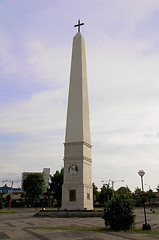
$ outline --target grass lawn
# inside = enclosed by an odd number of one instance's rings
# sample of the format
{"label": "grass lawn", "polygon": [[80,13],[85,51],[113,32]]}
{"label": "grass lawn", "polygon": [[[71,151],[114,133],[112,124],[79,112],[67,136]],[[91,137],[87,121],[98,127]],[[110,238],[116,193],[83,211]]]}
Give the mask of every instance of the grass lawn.
{"label": "grass lawn", "polygon": [[18,211],[14,210],[10,209],[12,210],[6,209],[0,209],[0,213],[18,213]]}

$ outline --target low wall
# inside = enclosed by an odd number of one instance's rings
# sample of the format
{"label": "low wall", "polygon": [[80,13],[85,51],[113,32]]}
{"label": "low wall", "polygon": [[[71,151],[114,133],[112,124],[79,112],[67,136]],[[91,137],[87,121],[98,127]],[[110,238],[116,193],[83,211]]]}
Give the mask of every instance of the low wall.
{"label": "low wall", "polygon": [[102,215],[103,211],[101,210],[76,210],[78,211],[74,210],[67,210],[69,211],[65,210],[41,210],[38,212],[33,216],[40,217],[44,217],[48,216],[47,217],[60,218],[77,217],[82,218],[89,217],[87,218],[92,217],[102,217]]}

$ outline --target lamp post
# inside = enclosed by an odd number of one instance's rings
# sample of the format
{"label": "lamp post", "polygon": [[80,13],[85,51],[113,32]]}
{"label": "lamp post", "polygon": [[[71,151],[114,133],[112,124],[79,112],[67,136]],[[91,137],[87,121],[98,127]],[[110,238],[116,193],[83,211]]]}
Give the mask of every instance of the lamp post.
{"label": "lamp post", "polygon": [[[150,230],[151,228],[149,224],[147,224],[146,211],[145,205],[145,201],[144,201],[143,205],[144,207],[144,211],[145,223],[144,225],[143,223],[142,230]],[[145,174],[146,173],[142,170],[141,169],[138,173],[141,178],[142,192],[144,192],[143,177]]]}

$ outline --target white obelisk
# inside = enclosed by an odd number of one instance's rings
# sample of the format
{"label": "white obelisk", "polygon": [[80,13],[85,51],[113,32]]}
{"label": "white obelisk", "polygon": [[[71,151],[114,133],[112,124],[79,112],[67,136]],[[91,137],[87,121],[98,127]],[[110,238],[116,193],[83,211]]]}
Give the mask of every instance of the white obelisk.
{"label": "white obelisk", "polygon": [[86,209],[89,210],[93,209],[93,199],[92,180],[91,167],[92,163],[91,156],[91,144],[90,135],[89,112],[88,98],[87,81],[86,65],[85,48],[85,43],[83,38],[80,32],[80,27],[83,23],[81,24],[79,19],[77,26],[78,26],[78,31],[73,40],[72,57],[70,79],[69,93],[67,115],[66,131],[64,147],[64,181],[62,189],[62,209],[73,210],[81,209],[80,210]]}

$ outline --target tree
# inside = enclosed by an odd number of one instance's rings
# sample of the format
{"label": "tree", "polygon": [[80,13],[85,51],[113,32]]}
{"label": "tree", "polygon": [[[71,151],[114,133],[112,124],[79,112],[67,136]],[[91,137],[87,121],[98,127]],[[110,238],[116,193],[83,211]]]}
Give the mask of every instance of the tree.
{"label": "tree", "polygon": [[4,208],[4,204],[1,196],[0,199],[0,209],[3,209]]}
{"label": "tree", "polygon": [[141,197],[142,193],[141,189],[137,187],[138,188],[135,188],[133,196],[134,200],[135,206],[140,206],[142,204],[142,200]]}
{"label": "tree", "polygon": [[159,191],[159,184],[158,184],[156,189],[157,191],[158,193]]}
{"label": "tree", "polygon": [[141,190],[141,189],[137,187],[138,188],[135,188],[134,192],[136,195],[140,195],[142,191]]}
{"label": "tree", "polygon": [[145,193],[147,193],[147,197],[149,204],[151,203],[151,199],[156,197],[156,195],[153,191],[152,189],[148,189],[150,190]]}
{"label": "tree", "polygon": [[50,192],[52,193],[54,200],[56,200],[58,205],[62,206],[61,205],[62,197],[62,190],[63,180],[64,170],[63,167],[59,173],[58,169],[52,177],[51,175],[51,183],[49,184],[50,188]]}
{"label": "tree", "polygon": [[103,184],[103,185],[99,194],[99,202],[102,204],[109,201],[111,199],[112,195],[112,187],[111,189],[110,184]]}
{"label": "tree", "polygon": [[128,186],[124,187],[121,187],[115,192],[120,195],[121,194],[131,194],[131,192],[129,188],[128,187]]}
{"label": "tree", "polygon": [[137,187],[134,192],[133,196],[134,196],[135,205],[138,206],[142,206],[140,205],[144,204],[147,200],[150,205],[151,199],[156,197],[156,195],[153,191],[153,190],[150,189],[146,192],[141,191],[141,189]]}
{"label": "tree", "polygon": [[99,195],[98,188],[93,182],[92,186],[93,184],[93,200],[94,204],[99,201]]}
{"label": "tree", "polygon": [[118,194],[108,202],[105,205],[104,211],[103,213],[103,217],[105,221],[105,226],[110,226],[111,229],[116,230],[127,230],[133,228],[135,223],[135,218],[133,204],[132,198],[127,194]]}
{"label": "tree", "polygon": [[33,174],[29,174],[25,180],[24,178],[23,185],[23,189],[26,193],[26,196],[29,197],[27,198],[32,200],[33,207],[34,206],[34,202],[39,199],[39,195],[43,195],[42,194],[44,190],[44,180],[42,174],[38,173],[31,173]]}

